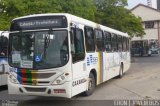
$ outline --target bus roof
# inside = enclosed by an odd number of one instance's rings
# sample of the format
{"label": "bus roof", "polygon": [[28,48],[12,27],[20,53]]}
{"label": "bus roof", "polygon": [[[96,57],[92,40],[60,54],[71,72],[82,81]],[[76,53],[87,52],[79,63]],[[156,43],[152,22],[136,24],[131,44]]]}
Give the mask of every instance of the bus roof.
{"label": "bus roof", "polygon": [[47,13],[45,14],[37,14],[31,15],[20,17],[13,19],[13,21],[16,20],[20,19],[33,17],[44,16],[49,16],[58,15],[56,16],[60,15],[64,15],[65,16],[73,22],[74,22],[88,26],[100,29],[102,29],[109,32],[114,33],[118,35],[125,36],[125,37],[129,37],[127,33],[124,33],[120,31],[107,27],[96,23],[86,19],[70,14],[66,13]]}

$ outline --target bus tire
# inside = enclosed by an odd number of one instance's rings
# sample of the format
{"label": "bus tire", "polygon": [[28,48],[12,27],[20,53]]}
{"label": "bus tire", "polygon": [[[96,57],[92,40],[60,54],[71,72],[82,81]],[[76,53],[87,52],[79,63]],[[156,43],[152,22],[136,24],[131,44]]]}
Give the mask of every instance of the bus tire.
{"label": "bus tire", "polygon": [[95,77],[94,77],[93,73],[90,73],[89,77],[88,86],[88,91],[87,89],[84,93],[85,96],[89,96],[92,95],[95,89],[96,85]]}
{"label": "bus tire", "polygon": [[119,73],[118,78],[122,78],[123,76],[123,64],[121,64]]}

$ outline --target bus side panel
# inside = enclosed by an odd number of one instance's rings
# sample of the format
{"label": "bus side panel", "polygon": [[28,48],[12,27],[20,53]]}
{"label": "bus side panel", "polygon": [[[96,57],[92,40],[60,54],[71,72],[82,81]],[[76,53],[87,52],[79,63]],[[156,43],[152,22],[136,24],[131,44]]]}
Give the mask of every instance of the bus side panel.
{"label": "bus side panel", "polygon": [[124,66],[123,69],[124,67],[123,71],[125,72],[129,70],[131,63],[130,52],[124,52],[123,54],[124,62]]}
{"label": "bus side panel", "polygon": [[76,95],[86,90],[87,86],[87,78],[88,78],[86,74],[85,76],[86,71],[85,68],[84,64],[85,66],[85,61],[81,61],[77,62],[73,64],[72,65],[72,69],[73,75],[72,73],[73,78],[72,85],[72,96]]}
{"label": "bus side panel", "polygon": [[121,62],[121,54],[123,53],[119,52],[115,52],[114,54],[114,58],[113,69],[114,73],[113,71],[114,75],[113,77],[115,77],[119,75]]}
{"label": "bus side panel", "polygon": [[102,73],[98,72],[98,53],[86,53],[86,56],[84,61],[80,62],[78,62],[72,65],[73,76],[72,91],[72,96],[76,95],[87,90],[88,88],[88,81],[89,75],[91,71],[91,70],[95,69],[93,70],[96,70],[97,76],[97,83],[100,82],[100,77],[101,79],[100,74]]}
{"label": "bus side panel", "polygon": [[113,53],[107,53],[105,54],[105,58],[104,69],[105,67],[104,74],[104,79],[103,77],[104,81],[106,81],[110,79],[114,76],[113,71],[113,60],[114,56]]}

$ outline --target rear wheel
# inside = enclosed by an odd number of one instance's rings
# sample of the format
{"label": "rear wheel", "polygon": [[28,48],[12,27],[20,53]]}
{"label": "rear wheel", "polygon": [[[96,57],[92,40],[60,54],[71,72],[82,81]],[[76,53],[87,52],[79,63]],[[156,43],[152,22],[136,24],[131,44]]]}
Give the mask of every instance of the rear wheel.
{"label": "rear wheel", "polygon": [[86,96],[89,96],[93,94],[96,84],[95,78],[93,74],[91,72],[89,76],[88,86],[88,90],[84,92],[85,97]]}

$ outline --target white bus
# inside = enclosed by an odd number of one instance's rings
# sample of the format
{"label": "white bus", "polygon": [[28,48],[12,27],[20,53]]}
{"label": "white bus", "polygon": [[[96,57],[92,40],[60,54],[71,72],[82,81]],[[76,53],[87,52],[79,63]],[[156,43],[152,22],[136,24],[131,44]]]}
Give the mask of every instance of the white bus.
{"label": "white bus", "polygon": [[42,14],[26,16],[14,19],[11,24],[10,30],[9,43],[9,54],[8,59],[10,67],[10,71],[8,79],[8,86],[9,94],[28,95],[51,96],[70,98],[78,94],[83,92],[87,96],[92,94],[96,86],[112,78],[117,76],[122,77],[123,73],[129,69],[130,65],[129,37],[127,34],[95,23],[85,19],[69,14],[63,13],[65,14]]}
{"label": "white bus", "polygon": [[9,33],[4,31],[0,31],[0,86],[7,85],[7,74],[9,70],[9,66],[7,60],[7,54],[8,40]]}

